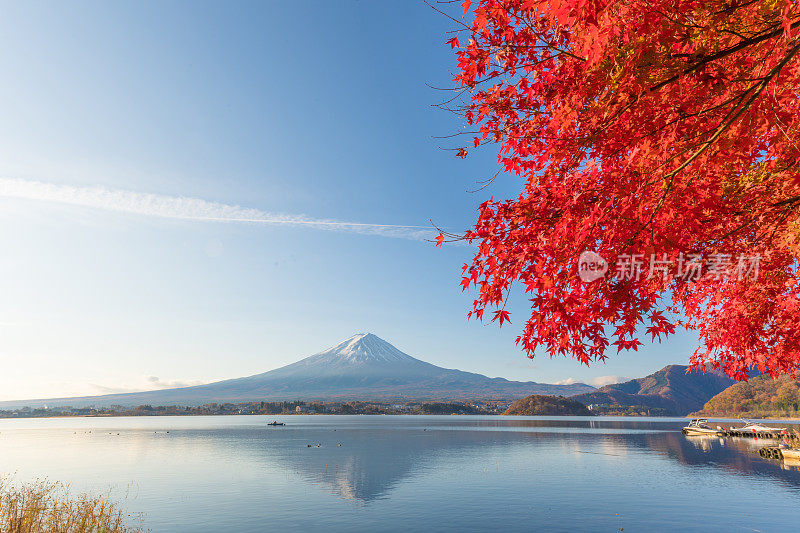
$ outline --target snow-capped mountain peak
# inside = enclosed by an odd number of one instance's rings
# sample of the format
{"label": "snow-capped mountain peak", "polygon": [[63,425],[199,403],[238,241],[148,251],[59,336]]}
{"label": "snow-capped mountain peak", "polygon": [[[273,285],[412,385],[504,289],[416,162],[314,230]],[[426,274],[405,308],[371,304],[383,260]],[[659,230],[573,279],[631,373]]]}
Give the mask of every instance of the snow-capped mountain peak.
{"label": "snow-capped mountain peak", "polygon": [[349,338],[337,345],[319,354],[315,357],[324,358],[331,357],[343,362],[359,363],[374,362],[401,362],[416,361],[414,358],[402,352],[386,341],[371,333],[359,333]]}

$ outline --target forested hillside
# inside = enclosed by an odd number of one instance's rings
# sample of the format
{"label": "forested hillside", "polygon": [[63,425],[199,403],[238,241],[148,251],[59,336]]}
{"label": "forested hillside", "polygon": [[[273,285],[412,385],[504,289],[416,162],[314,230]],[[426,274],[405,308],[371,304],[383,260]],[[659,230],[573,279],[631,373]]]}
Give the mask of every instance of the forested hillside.
{"label": "forested hillside", "polygon": [[508,415],[534,416],[549,415],[572,415],[585,416],[591,414],[587,407],[581,403],[567,398],[553,396],[535,395],[531,395],[514,402],[503,414]]}
{"label": "forested hillside", "polygon": [[622,383],[605,386],[593,392],[577,395],[572,398],[586,405],[599,405],[605,410],[609,407],[628,406],[663,410],[665,414],[682,416],[701,407],[712,397],[735,382],[720,371],[709,370],[708,372],[690,371],[686,365],[670,365],[650,375]]}
{"label": "forested hillside", "polygon": [[740,382],[729,387],[709,400],[698,414],[706,416],[745,416],[754,418],[763,416],[778,417],[799,417],[798,407],[800,406],[800,383],[789,376],[782,376],[775,380],[766,375],[762,375],[745,382]]}

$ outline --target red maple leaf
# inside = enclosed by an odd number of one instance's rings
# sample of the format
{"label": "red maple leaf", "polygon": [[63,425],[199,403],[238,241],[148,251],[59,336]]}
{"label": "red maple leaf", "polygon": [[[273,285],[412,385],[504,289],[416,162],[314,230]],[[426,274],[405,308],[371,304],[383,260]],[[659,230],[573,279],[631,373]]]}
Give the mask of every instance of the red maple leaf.
{"label": "red maple leaf", "polygon": [[509,312],[501,309],[497,309],[499,310],[494,311],[493,315],[494,315],[491,321],[492,322],[499,319],[499,323],[502,328],[502,323],[507,322],[511,323],[509,317]]}

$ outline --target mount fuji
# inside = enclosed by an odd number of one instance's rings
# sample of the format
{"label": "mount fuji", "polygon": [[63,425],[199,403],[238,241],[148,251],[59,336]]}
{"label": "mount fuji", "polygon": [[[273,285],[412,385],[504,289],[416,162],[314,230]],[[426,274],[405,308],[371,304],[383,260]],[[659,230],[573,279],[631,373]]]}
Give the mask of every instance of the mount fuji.
{"label": "mount fuji", "polygon": [[288,365],[264,373],[202,385],[180,388],[73,398],[0,402],[1,407],[38,406],[106,406],[116,404],[127,406],[143,404],[162,405],[194,405],[212,402],[275,401],[288,400],[392,400],[398,401],[437,400],[515,399],[534,394],[570,396],[595,391],[594,387],[582,383],[562,385],[512,381],[501,378],[489,378],[484,375],[439,367],[410,356],[372,333],[355,335],[331,348]]}

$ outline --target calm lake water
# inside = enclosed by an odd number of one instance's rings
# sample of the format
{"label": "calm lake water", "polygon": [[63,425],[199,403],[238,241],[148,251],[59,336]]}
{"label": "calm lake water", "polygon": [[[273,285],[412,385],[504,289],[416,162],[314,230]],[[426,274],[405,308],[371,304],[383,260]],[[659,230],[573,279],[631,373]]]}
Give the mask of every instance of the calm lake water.
{"label": "calm lake water", "polygon": [[16,479],[47,478],[71,483],[74,491],[108,492],[124,501],[128,512],[142,513],[144,525],[153,532],[320,531],[531,531],[671,531],[798,531],[800,520],[800,471],[796,466],[760,458],[755,452],[765,441],[682,436],[683,419],[550,417],[376,416],[280,416],[286,427],[266,427],[272,416],[80,418],[0,420],[0,473],[16,473]]}

